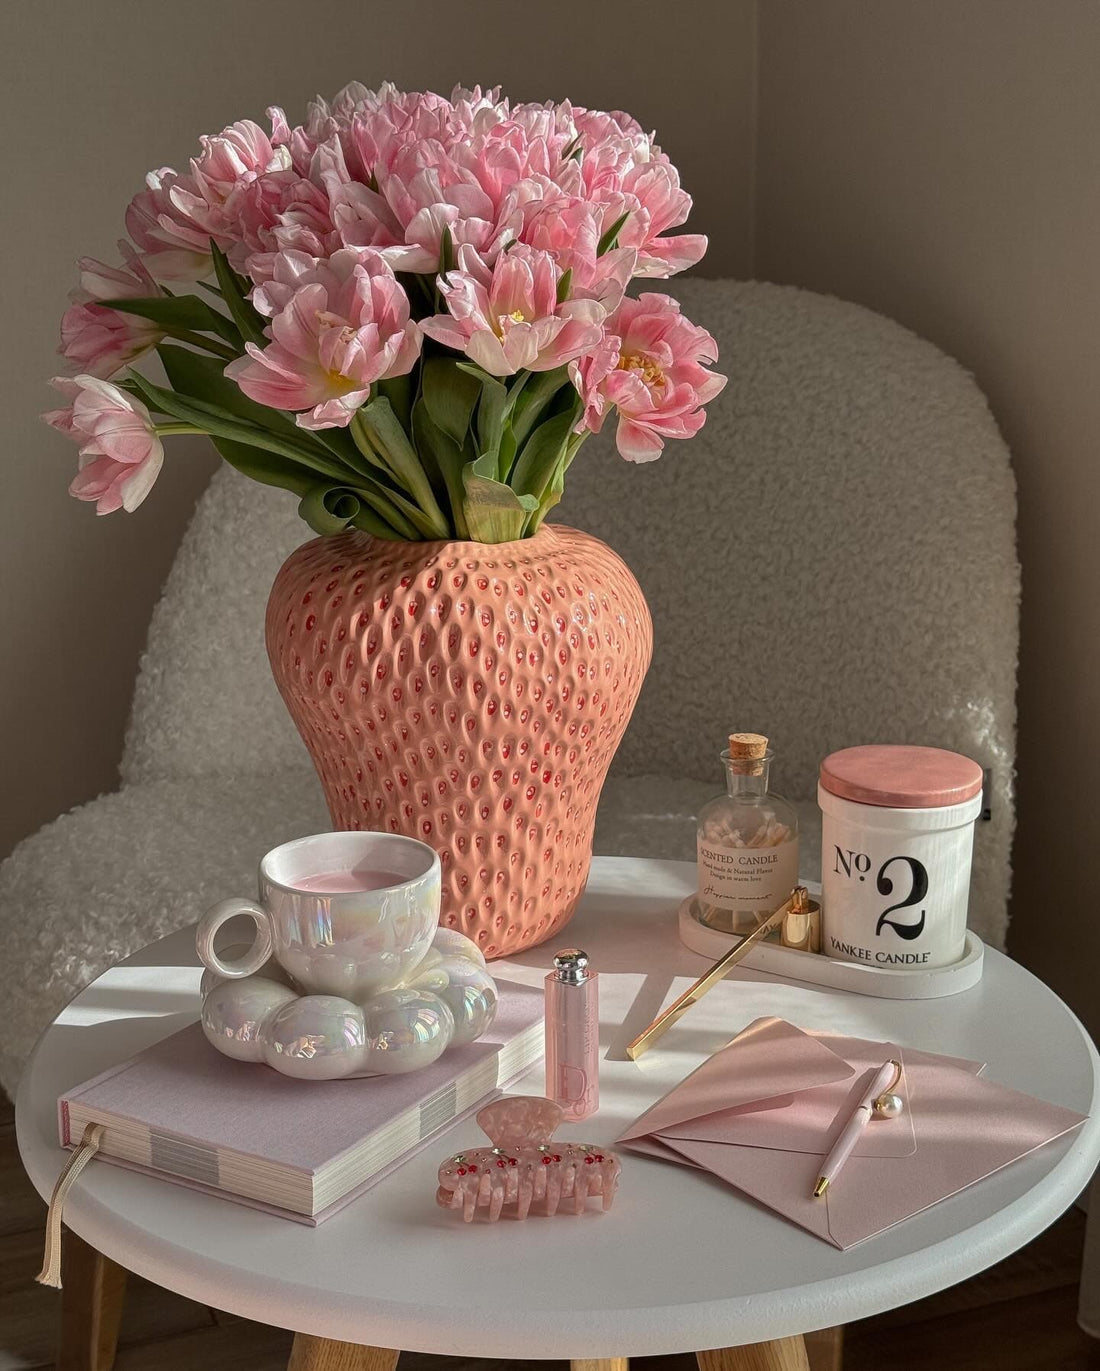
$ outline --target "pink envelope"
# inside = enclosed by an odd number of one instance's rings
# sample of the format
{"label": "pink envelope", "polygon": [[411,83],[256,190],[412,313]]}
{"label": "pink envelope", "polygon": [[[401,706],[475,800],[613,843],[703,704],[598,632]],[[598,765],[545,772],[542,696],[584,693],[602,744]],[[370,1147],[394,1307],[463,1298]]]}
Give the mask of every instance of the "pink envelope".
{"label": "pink envelope", "polygon": [[[618,1141],[629,1150],[707,1170],[838,1248],[845,1249],[957,1192],[1081,1124],[1085,1116],[979,1078],[980,1063],[839,1035],[809,1034],[782,1020],[766,1017],[755,1022],[637,1120]],[[824,1158],[877,1069],[891,1057],[904,1063],[898,1090],[907,1107],[897,1120],[872,1120],[837,1180],[820,1200],[811,1195]]]}

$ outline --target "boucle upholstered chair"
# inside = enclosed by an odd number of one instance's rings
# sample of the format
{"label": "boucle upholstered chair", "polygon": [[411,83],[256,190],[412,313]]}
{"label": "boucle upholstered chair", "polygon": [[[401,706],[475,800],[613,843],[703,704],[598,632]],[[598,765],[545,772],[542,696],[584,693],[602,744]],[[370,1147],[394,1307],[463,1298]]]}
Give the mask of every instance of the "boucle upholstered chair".
{"label": "boucle upholstered chair", "polygon": [[[615,547],[637,574],[653,610],[656,644],[653,666],[601,803],[595,851],[694,857],[694,808],[723,785],[717,754],[730,728],[767,731],[777,752],[777,787],[802,805],[806,819],[803,872],[814,871],[815,785],[818,759],[833,748],[868,740],[940,744],[970,754],[991,770],[989,822],[978,824],[971,922],[985,939],[1004,943],[1011,838],[1018,577],[1014,536],[1015,493],[1007,452],[980,391],[962,368],[898,325],[858,307],[789,288],[693,279],[670,283],[691,317],[715,333],[730,382],[691,444],[670,444],[662,461],[636,468],[617,458],[610,431],[585,445],[556,518],[588,528]],[[23,843],[0,869],[0,918],[10,963],[24,969],[13,985],[0,1059],[0,1080],[11,1091],[33,1040],[74,992],[108,965],[153,939],[193,920],[213,900],[250,889],[261,853],[292,836],[328,826],[319,786],[270,678],[263,647],[263,608],[280,561],[309,534],[286,493],[258,488],[224,468],[201,500],[152,621],[135,695],[119,791],[72,811]]]}

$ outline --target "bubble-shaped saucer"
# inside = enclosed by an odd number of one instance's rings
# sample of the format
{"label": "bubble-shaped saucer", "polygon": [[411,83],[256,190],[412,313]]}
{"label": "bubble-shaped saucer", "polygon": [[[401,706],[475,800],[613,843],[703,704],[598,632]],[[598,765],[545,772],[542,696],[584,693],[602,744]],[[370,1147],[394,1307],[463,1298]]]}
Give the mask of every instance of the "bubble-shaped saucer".
{"label": "bubble-shaped saucer", "polygon": [[403,980],[359,1004],[338,996],[302,993],[274,958],[252,975],[229,980],[206,970],[201,983],[203,1032],[217,1050],[235,1060],[264,1064],[288,1076],[308,1081],[400,1074],[429,1066],[450,1048],[473,1042],[487,1032],[496,1014],[498,995],[481,951],[473,941],[454,930],[439,927],[424,957]]}

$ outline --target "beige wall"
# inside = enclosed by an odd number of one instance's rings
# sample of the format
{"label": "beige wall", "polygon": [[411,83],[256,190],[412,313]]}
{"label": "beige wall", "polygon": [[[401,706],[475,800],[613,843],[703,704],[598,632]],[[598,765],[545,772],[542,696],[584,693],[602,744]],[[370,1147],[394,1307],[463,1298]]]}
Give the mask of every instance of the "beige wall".
{"label": "beige wall", "polygon": [[5,82],[0,88],[9,154],[4,349],[8,492],[0,512],[1,639],[8,645],[0,679],[0,745],[5,762],[0,851],[62,809],[113,785],[134,670],[148,615],[210,461],[200,450],[180,453],[139,515],[100,519],[63,495],[72,465],[71,446],[39,425],[58,320],[77,254],[109,255],[125,203],[148,166],[184,160],[197,134],[278,100],[295,114],[314,90],[329,91],[352,76],[446,89],[457,80],[500,82],[521,99],[568,94],[579,102],[626,108],[657,129],[697,200],[696,223],[712,235],[709,274],[749,274],[805,285],[867,303],[930,337],[976,372],[1012,445],[1021,489],[1020,543],[1025,572],[1020,702],[1019,830],[1012,948],[1100,1029],[1100,998],[1093,988],[1100,941],[1094,894],[1100,871],[1089,800],[1098,759],[1096,595],[1100,563],[1096,521],[1100,388],[1095,379],[1100,323],[1100,178],[1095,174],[1100,116],[1100,7],[1091,0],[759,0],[697,0],[681,5],[601,0],[582,14],[514,0],[334,4],[278,0],[195,0],[187,6],[65,2],[21,6],[8,20]]}
{"label": "beige wall", "polygon": [[[280,102],[294,118],[315,91],[330,93],[351,78],[449,91],[456,82],[501,84],[517,99],[559,98],[632,112],[659,135],[697,199],[696,221],[712,233],[711,269],[718,274],[746,274],[749,260],[754,38],[753,0],[694,0],[679,10],[681,28],[669,35],[667,5],[649,0],[604,0],[577,10],[516,0],[355,0],[194,0],[179,4],[39,0],[10,6],[5,16],[0,121],[7,134],[4,317],[0,374],[4,378],[5,498],[0,507],[0,641],[7,645],[0,673],[0,755],[4,759],[0,809],[0,853],[62,810],[114,786],[134,674],[149,615],[193,503],[213,464],[203,448],[172,447],[170,467],[140,512],[100,519],[64,494],[75,462],[72,445],[40,424],[36,415],[53,404],[45,379],[61,368],[54,352],[58,323],[80,254],[111,258],[127,201],[148,168],[185,161],[200,134]],[[722,172],[715,176],[705,129],[722,130]]]}
{"label": "beige wall", "polygon": [[901,321],[953,354],[977,375],[1012,448],[1019,487],[1019,545],[1024,574],[1019,702],[1018,827],[1010,950],[1061,992],[1094,1030],[1100,1033],[1100,926],[1095,895],[1100,879],[1094,793],[1100,756],[1098,593],[1100,589],[1100,385],[1096,376],[1100,356],[1100,7],[1089,0],[831,0],[813,6],[793,0],[763,0],[760,7],[757,274],[858,300]]}

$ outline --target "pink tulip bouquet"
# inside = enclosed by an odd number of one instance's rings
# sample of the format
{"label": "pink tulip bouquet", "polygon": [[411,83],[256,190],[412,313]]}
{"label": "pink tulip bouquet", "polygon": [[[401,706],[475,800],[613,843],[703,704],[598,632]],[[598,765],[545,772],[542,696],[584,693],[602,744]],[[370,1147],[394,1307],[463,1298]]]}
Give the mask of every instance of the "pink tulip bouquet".
{"label": "pink tulip bouquet", "polygon": [[[44,417],[80,444],[80,470],[70,490],[102,513],[138,507],[157,478],[169,434],[207,434],[227,461],[251,478],[297,493],[303,518],[320,534],[355,527],[386,539],[471,539],[489,544],[532,535],[560,497],[567,469],[584,439],[615,415],[618,450],[629,461],[653,460],[668,439],[691,437],[704,423],[703,407],[726,382],[706,365],[717,360],[716,342],[663,293],[625,294],[633,277],[667,277],[699,262],[706,238],[666,232],[684,223],[691,204],[669,159],[630,116],[562,105],[511,104],[496,92],[456,90],[451,98],[351,84],[330,103],[318,99],[297,128],[272,108],[270,135],[247,119],[205,138],[187,173],[155,170],[129,205],[120,266],[82,259],[80,287],[63,319],[61,351],[77,374],[54,379],[69,405]],[[164,376],[151,380],[130,364],[155,350]]]}

